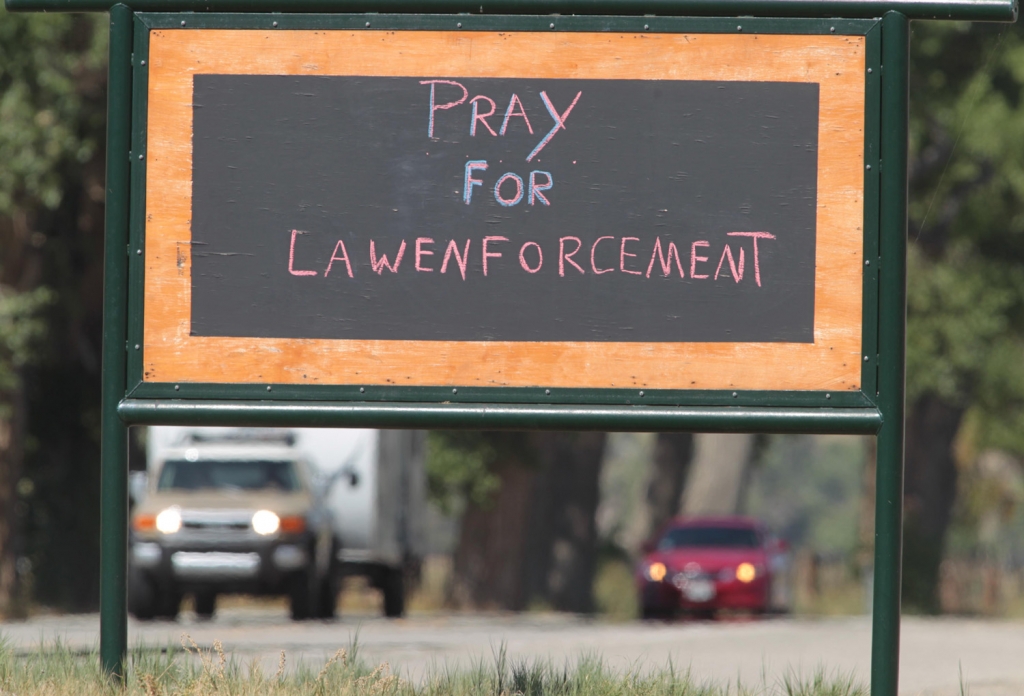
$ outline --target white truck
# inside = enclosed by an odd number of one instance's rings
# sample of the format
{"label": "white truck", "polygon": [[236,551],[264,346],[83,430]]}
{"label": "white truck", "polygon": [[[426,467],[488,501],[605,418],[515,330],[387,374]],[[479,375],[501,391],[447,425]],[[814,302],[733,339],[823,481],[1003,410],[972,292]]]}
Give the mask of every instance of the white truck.
{"label": "white truck", "polygon": [[[197,491],[173,485],[172,469],[189,467],[216,474],[230,460],[257,461],[261,446],[273,460],[293,459],[297,484],[308,479],[311,504],[309,517],[325,518],[331,539],[328,545],[310,542],[310,564],[320,548],[332,548],[330,562],[316,561],[321,568],[329,568],[330,579],[313,590],[321,607],[291,612],[296,619],[332,616],[334,589],[344,575],[362,575],[383,592],[385,616],[400,617],[405,611],[405,577],[417,570],[424,551],[424,517],[426,512],[425,433],[419,431],[294,428],[289,429],[152,426],[147,433],[147,473],[144,485],[134,485],[133,496],[136,502],[129,561],[138,617],[174,617],[183,594],[192,594],[204,614],[212,614],[215,594],[231,592],[290,595],[294,592],[271,566],[276,562],[274,546],[290,543],[283,528],[264,538],[255,532],[257,500],[266,500],[263,489],[221,485],[219,497],[197,496]],[[237,569],[229,582],[222,580],[227,556],[242,551],[230,532],[269,547],[244,549],[253,564],[268,567],[253,570],[249,580],[239,581]],[[201,525],[187,523],[192,517],[203,523],[218,516],[252,517],[253,523],[239,530],[198,530]],[[175,518],[184,520],[172,534],[162,532],[156,518],[164,511],[173,509]],[[201,510],[189,509],[195,500],[203,501]],[[202,561],[212,559],[206,576]],[[158,499],[160,510],[148,510]],[[191,538],[201,532],[207,536]]]}

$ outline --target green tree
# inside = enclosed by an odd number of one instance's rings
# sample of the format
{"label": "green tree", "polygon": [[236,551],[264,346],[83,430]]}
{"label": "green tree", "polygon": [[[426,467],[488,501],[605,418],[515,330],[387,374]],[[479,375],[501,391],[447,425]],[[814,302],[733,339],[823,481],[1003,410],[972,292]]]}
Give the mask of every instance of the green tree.
{"label": "green tree", "polygon": [[605,438],[604,433],[516,432],[468,432],[464,433],[432,433],[428,448],[428,485],[434,500],[449,510],[461,509],[460,539],[454,557],[455,579],[452,601],[460,606],[521,610],[535,603],[571,612],[593,611],[593,582],[596,569],[598,543],[595,517]]}
{"label": "green tree", "polygon": [[105,22],[101,18],[53,14],[12,15],[0,10],[0,191],[0,614],[24,610],[24,579],[35,576],[41,588],[59,586],[73,562],[81,582],[66,591],[84,593],[68,606],[95,604],[95,582],[91,577],[98,501],[80,498],[95,490],[93,403],[98,401],[99,288],[102,235]]}
{"label": "green tree", "polygon": [[914,23],[911,68],[911,142],[907,372],[908,395],[904,599],[908,608],[937,612],[939,568],[956,498],[958,477],[954,443],[965,421],[976,423],[975,442],[980,446],[997,446],[1024,454],[1024,257],[1024,45],[1024,33],[1019,25]]}

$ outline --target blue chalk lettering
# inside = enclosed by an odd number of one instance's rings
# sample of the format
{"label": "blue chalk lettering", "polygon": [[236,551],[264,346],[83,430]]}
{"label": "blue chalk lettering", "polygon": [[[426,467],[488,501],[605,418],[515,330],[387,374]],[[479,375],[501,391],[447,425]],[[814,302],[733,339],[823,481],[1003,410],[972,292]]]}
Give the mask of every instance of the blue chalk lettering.
{"label": "blue chalk lettering", "polygon": [[487,160],[471,160],[466,162],[465,168],[464,187],[464,201],[466,205],[470,205],[472,194],[472,187],[483,185],[482,179],[476,179],[472,178],[473,171],[478,170],[485,171],[488,167]]}

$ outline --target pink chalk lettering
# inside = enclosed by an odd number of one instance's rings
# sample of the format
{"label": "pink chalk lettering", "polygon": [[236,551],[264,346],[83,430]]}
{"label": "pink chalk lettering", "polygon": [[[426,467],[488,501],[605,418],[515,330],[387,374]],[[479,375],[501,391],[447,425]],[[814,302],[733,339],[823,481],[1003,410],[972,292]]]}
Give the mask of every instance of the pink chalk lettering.
{"label": "pink chalk lettering", "polygon": [[694,242],[691,246],[691,269],[690,267],[691,278],[696,279],[705,279],[709,277],[707,274],[696,274],[696,264],[699,262],[708,262],[708,257],[697,256],[697,251],[698,247],[709,248],[710,246],[709,242],[702,240]]}
{"label": "pink chalk lettering", "polygon": [[629,241],[640,241],[639,238],[631,237],[625,237],[621,239],[620,252],[620,271],[629,274],[642,275],[642,272],[638,271],[629,270],[625,268],[625,257],[631,257],[635,258],[637,254],[630,253],[626,251],[626,243]]}
{"label": "pink chalk lettering", "polygon": [[422,244],[433,244],[434,240],[430,238],[421,237],[416,239],[415,244],[415,270],[419,272],[433,272],[434,268],[426,268],[421,265],[421,260],[423,256],[435,255],[433,251],[423,249]]}
{"label": "pink chalk lettering", "polygon": [[658,259],[664,277],[670,276],[671,272],[671,265],[674,256],[680,279],[684,277],[679,254],[674,242],[669,242],[667,258],[663,255],[660,237],[657,237],[650,262],[646,272],[646,279],[650,277],[656,258]]}
{"label": "pink chalk lettering", "polygon": [[[565,277],[565,262],[567,262],[577,269],[581,274],[585,273],[584,269],[577,264],[572,258],[582,248],[582,242],[579,237],[571,236],[559,238],[559,277]],[[565,242],[572,239],[576,244],[576,248],[567,254],[565,252]]]}
{"label": "pink chalk lettering", "polygon": [[[472,107],[472,117],[470,131],[470,136],[475,136],[476,132],[476,126],[478,121],[482,124],[493,137],[498,135],[492,128],[486,120],[489,117],[494,115],[496,110],[496,103],[489,97],[483,95],[479,95],[470,100]],[[478,111],[477,101],[486,100],[490,105],[490,112],[481,115]]]}
{"label": "pink chalk lettering", "polygon": [[768,239],[775,240],[776,236],[767,232],[729,232],[727,236],[746,237],[750,237],[753,241],[753,249],[755,276],[756,283],[760,287],[761,281],[759,265],[758,244],[758,239]]}
{"label": "pink chalk lettering", "polygon": [[592,246],[590,258],[593,272],[598,275],[615,271],[614,267],[599,269],[596,266],[595,255],[598,244],[603,240],[611,240],[615,238],[612,236],[603,236],[594,241]]}
{"label": "pink chalk lettering", "polygon": [[717,280],[724,262],[727,257],[734,281],[738,283],[742,280],[745,260],[744,255],[744,249],[741,247],[739,251],[739,261],[738,268],[734,261],[730,246],[726,244],[715,273],[714,279]]}
{"label": "pink chalk lettering", "polygon": [[467,238],[464,251],[461,255],[454,239],[450,241],[444,256],[441,271],[442,275],[446,272],[450,257],[454,255],[455,260],[464,281],[466,278],[466,267],[468,259],[468,254],[471,240]]}
{"label": "pink chalk lettering", "polygon": [[[430,84],[430,104],[428,128],[428,137],[433,139],[435,120],[434,113],[438,110],[445,110],[450,109],[463,103],[468,98],[468,91],[461,83],[454,81],[437,79],[439,80],[421,80],[420,84]],[[462,91],[462,97],[457,100],[440,105],[436,104],[435,97],[435,84],[445,84],[459,87]]]}
{"label": "pink chalk lettering", "polygon": [[370,247],[371,266],[373,271],[381,276],[384,268],[393,273],[397,273],[406,248],[406,243],[404,239],[402,241],[395,259],[394,266],[391,265],[386,254],[382,254],[379,260],[376,258],[375,244],[374,240],[370,240]]}
{"label": "pink chalk lettering", "polygon": [[483,273],[485,277],[488,275],[488,258],[499,258],[503,255],[499,252],[488,252],[488,243],[493,242],[508,241],[508,238],[503,236],[487,236],[483,238],[482,245],[482,253]]}
{"label": "pink chalk lettering", "polygon": [[[519,260],[522,268],[530,274],[535,274],[541,269],[543,262],[543,254],[539,244],[531,241],[532,242],[526,242],[521,248],[519,254]],[[537,264],[535,268],[530,267],[525,258],[525,250],[529,247],[535,247],[537,252],[538,257]]]}
{"label": "pink chalk lettering", "polygon": [[581,96],[582,92],[579,92],[564,113],[559,114],[544,91],[541,91],[540,94],[547,110],[555,122],[554,127],[549,132],[527,157],[526,161],[531,161],[550,141],[559,129],[565,129],[565,120],[566,120]]}
{"label": "pink chalk lettering", "polygon": [[[513,116],[519,116],[524,120],[531,135],[533,134],[533,130],[522,104],[517,95],[513,94],[508,105],[500,131],[500,135],[505,136],[510,118]],[[514,112],[513,109],[518,104],[518,112]]]}
{"label": "pink chalk lettering", "polygon": [[294,258],[296,237],[300,234],[308,234],[294,229],[291,232],[291,238],[289,254],[289,262],[288,269],[290,273],[295,276],[316,276],[318,272],[310,270],[294,270]]}
{"label": "pink chalk lettering", "polygon": [[[328,267],[325,271],[324,278],[328,277],[335,260],[344,260],[349,278],[353,278],[353,272],[343,240],[338,240],[335,248],[329,261]],[[339,249],[341,250],[343,256],[337,256]]]}

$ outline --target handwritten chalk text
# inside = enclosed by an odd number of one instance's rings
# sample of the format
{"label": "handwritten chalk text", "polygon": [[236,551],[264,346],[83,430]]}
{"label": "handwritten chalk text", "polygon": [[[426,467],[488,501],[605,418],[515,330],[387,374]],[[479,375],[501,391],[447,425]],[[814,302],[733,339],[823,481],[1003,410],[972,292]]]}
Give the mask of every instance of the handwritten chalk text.
{"label": "handwritten chalk text", "polygon": [[[534,129],[524,105],[518,94],[513,93],[510,97],[498,130],[487,120],[498,117],[498,103],[489,96],[479,95],[469,98],[469,90],[459,81],[445,79],[420,80],[420,85],[429,85],[427,134],[432,140],[435,136],[437,111],[449,111],[465,104],[469,109],[469,136],[474,137],[485,132],[494,137],[504,136],[516,128],[525,128],[530,135],[534,135]],[[530,163],[551,141],[560,130],[566,130],[566,122],[583,94],[579,90],[570,104],[560,112],[545,91],[540,91],[539,96],[548,115],[554,124],[525,158]]]}
{"label": "handwritten chalk text", "polygon": [[[761,288],[763,273],[760,242],[776,240],[776,235],[763,231],[726,232],[724,240],[699,239],[688,244],[688,273],[684,272],[684,256],[676,242],[664,240],[659,236],[652,241],[633,236],[601,236],[590,242],[570,234],[554,240],[513,241],[504,236],[485,236],[481,239],[451,239],[441,243],[430,237],[417,237],[411,241],[414,257],[412,266],[402,264],[409,244],[405,239],[378,243],[375,239],[369,240],[364,263],[353,257],[342,239],[333,243],[322,277],[328,278],[336,263],[343,263],[348,278],[354,278],[360,268],[380,276],[402,273],[457,273],[465,281],[469,270],[479,270],[483,277],[490,277],[498,269],[520,270],[532,275],[546,270],[562,278],[617,273],[643,277],[674,277],[699,281],[729,279],[738,284],[745,280]],[[297,246],[297,240],[308,232],[290,230],[288,236],[288,273],[293,276],[311,278],[321,277],[307,260],[301,269],[296,269],[296,257],[309,258],[315,251]],[[748,251],[754,270],[753,278],[745,273]],[[545,259],[557,259],[556,263],[545,266]],[[440,267],[435,266],[438,256],[442,259]]]}

